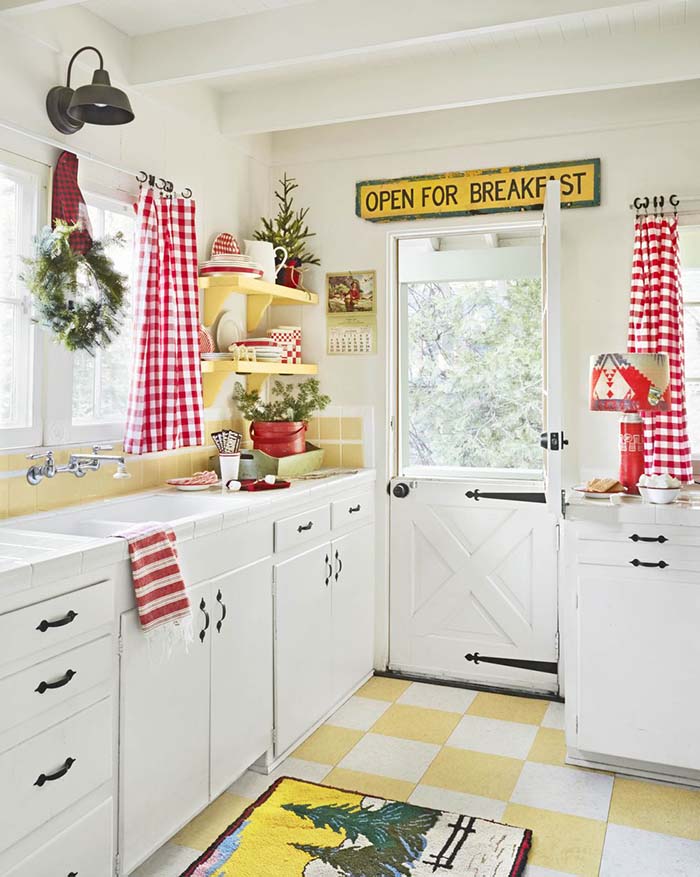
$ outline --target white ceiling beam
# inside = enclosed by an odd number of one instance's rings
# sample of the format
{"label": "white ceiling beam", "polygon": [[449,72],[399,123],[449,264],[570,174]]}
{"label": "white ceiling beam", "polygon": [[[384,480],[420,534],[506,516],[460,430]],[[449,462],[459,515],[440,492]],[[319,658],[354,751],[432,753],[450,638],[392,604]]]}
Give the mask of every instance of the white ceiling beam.
{"label": "white ceiling beam", "polygon": [[385,66],[360,65],[350,70],[276,82],[267,86],[250,87],[223,96],[221,127],[226,134],[247,134],[267,132],[513,100],[689,80],[700,78],[700,53],[697,49],[697,35],[692,28],[676,28],[665,32],[662,40],[655,34],[612,36],[594,41],[584,39],[554,46],[495,50],[477,54],[466,51],[461,57],[456,53],[412,59]]}
{"label": "white ceiling beam", "polygon": [[492,0],[488,3],[459,0],[359,0],[322,0],[317,2],[135,37],[132,44],[132,83],[139,85],[165,85],[189,80],[232,77],[246,73],[298,67],[306,63],[413,47],[426,43],[446,42],[528,24],[533,26],[584,12],[673,4],[676,0],[530,0]]}

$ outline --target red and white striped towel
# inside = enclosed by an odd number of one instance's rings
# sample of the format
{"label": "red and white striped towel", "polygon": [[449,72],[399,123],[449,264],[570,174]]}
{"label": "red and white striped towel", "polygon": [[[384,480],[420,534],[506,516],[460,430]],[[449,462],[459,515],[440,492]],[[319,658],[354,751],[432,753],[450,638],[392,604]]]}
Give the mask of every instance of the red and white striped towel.
{"label": "red and white striped towel", "polygon": [[172,529],[158,523],[148,523],[134,526],[115,535],[128,540],[129,551],[136,603],[141,626],[144,632],[149,635],[156,631],[164,631],[169,639],[182,639],[186,641],[192,640],[192,619],[190,602],[180,568],[175,544],[176,536]]}

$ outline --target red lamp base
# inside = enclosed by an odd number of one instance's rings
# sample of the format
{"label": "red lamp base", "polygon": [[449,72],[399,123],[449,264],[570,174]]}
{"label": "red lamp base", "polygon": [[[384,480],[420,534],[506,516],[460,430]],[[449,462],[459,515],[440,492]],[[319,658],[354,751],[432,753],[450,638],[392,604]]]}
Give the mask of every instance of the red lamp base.
{"label": "red lamp base", "polygon": [[620,463],[619,480],[627,489],[628,494],[640,494],[637,485],[639,479],[644,472],[644,425],[640,414],[627,414],[620,419]]}

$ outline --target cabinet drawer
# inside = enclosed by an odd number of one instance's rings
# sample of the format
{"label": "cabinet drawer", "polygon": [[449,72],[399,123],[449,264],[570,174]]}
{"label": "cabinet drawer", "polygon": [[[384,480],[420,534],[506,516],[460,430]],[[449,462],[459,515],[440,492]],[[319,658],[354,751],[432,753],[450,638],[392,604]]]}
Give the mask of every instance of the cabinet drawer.
{"label": "cabinet drawer", "polygon": [[344,527],[350,524],[356,524],[372,518],[374,502],[372,491],[365,491],[348,498],[333,501],[331,505],[332,521],[332,527],[336,529]]}
{"label": "cabinet drawer", "polygon": [[0,664],[30,655],[41,650],[59,646],[82,634],[109,623],[114,616],[113,587],[111,580],[105,580],[85,588],[56,597],[0,616]]}
{"label": "cabinet drawer", "polygon": [[6,752],[0,758],[0,849],[7,848],[108,780],[112,773],[112,755],[111,698],[105,699]]}
{"label": "cabinet drawer", "polygon": [[676,572],[700,572],[700,546],[676,545],[669,541],[662,543],[652,543],[627,541],[623,542],[595,540],[579,540],[577,547],[578,561],[585,564],[607,565],[619,567],[657,570],[668,576]]}
{"label": "cabinet drawer", "polygon": [[274,532],[275,552],[281,552],[298,545],[302,545],[321,536],[330,532],[330,505],[325,505],[300,514],[275,521]]}
{"label": "cabinet drawer", "polygon": [[112,799],[109,799],[11,870],[5,877],[63,877],[70,874],[75,874],[79,877],[112,877],[114,864],[113,835],[113,812]]}
{"label": "cabinet drawer", "polygon": [[0,680],[0,733],[61,704],[109,679],[112,665],[111,636],[107,636],[68,651]]}

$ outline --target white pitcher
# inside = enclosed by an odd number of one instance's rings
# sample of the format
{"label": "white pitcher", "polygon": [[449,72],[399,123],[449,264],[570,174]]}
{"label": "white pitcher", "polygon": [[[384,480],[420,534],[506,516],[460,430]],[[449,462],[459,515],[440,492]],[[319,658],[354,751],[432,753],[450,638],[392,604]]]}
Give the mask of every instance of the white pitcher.
{"label": "white pitcher", "polygon": [[[276,283],[276,275],[285,265],[288,258],[288,251],[282,246],[274,247],[272,243],[265,241],[254,241],[244,240],[245,254],[249,256],[263,268],[263,280],[272,283]],[[282,256],[282,260],[280,264],[276,265],[276,256],[279,252]]]}

